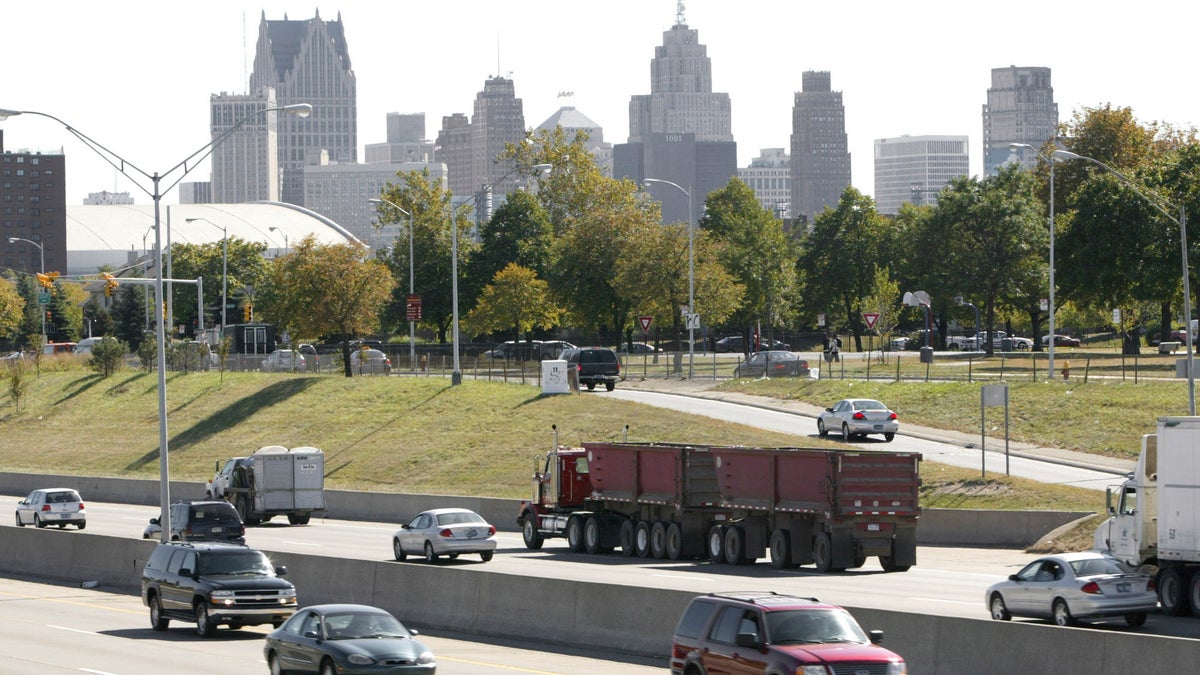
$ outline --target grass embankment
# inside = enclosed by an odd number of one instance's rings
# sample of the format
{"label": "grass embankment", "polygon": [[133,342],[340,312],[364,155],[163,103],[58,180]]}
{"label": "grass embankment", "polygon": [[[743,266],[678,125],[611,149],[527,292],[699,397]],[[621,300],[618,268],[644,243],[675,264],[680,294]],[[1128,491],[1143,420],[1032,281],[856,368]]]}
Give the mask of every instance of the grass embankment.
{"label": "grass embankment", "polygon": [[[214,462],[268,445],[319,447],[326,453],[327,487],[339,489],[519,498],[527,496],[535,458],[553,445],[552,425],[557,425],[561,444],[622,439],[627,424],[629,440],[755,445],[839,446],[813,438],[811,424],[802,424],[792,436],[588,394],[543,397],[536,386],[470,380],[455,388],[442,378],[316,376],[210,372],[168,375],[169,468],[173,479],[200,481],[211,478]],[[106,380],[78,366],[46,364],[17,411],[10,398],[0,408],[0,470],[156,479],[159,474],[157,375],[125,370]],[[1095,510],[1102,506],[1096,492],[999,476],[982,479],[978,472],[925,461],[923,467],[922,506],[942,508]],[[760,394],[763,386],[817,387],[789,395],[811,394],[814,401],[840,396],[850,383],[837,381],[807,383],[774,381],[727,384]],[[854,391],[896,402],[901,385],[855,384]],[[942,393],[943,406],[968,410]],[[908,412],[909,403],[894,403]],[[917,421],[914,411],[903,418]]]}

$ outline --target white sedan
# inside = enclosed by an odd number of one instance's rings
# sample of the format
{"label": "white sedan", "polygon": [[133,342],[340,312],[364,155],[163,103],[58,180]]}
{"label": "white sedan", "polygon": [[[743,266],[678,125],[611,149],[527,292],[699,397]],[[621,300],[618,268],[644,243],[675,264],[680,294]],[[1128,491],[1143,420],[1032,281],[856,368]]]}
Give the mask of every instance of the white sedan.
{"label": "white sedan", "polygon": [[1139,572],[1100,552],[1086,551],[1042,557],[1030,563],[1018,572],[988,588],[984,598],[990,614],[995,620],[1008,620],[1014,616],[1049,619],[1059,626],[1072,626],[1077,619],[1108,616],[1122,616],[1128,625],[1136,627],[1145,624],[1148,612],[1157,611],[1157,597],[1152,576]]}
{"label": "white sedan", "polygon": [[831,432],[840,432],[843,441],[848,441],[855,437],[860,437],[870,434],[882,434],[886,442],[892,441],[898,429],[898,415],[881,402],[871,399],[843,399],[821,413],[817,419],[818,432],[821,437],[825,437]]}
{"label": "white sedan", "polygon": [[36,489],[18,503],[15,515],[16,526],[33,525],[39,529],[53,524],[61,529],[70,524],[81,530],[86,527],[86,509],[78,492],[69,488]]}
{"label": "white sedan", "polygon": [[393,552],[396,560],[403,561],[410,555],[422,556],[426,562],[435,563],[442,554],[455,559],[461,554],[479,554],[483,562],[491,561],[497,545],[495,534],[497,529],[476,513],[464,508],[443,508],[428,510],[420,513],[393,534]]}
{"label": "white sedan", "polygon": [[305,357],[298,351],[290,349],[277,349],[269,354],[263,361],[261,365],[261,370],[268,372],[303,372],[305,369]]}

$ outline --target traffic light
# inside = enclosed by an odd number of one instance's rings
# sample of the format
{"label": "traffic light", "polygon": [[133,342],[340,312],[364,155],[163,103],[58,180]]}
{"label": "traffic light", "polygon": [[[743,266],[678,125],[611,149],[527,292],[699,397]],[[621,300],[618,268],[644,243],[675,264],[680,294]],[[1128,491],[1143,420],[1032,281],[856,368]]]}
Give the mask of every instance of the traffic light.
{"label": "traffic light", "polygon": [[249,324],[252,320],[253,312],[252,305],[246,304],[243,309],[244,311],[244,322]]}
{"label": "traffic light", "polygon": [[53,288],[55,279],[60,276],[60,272],[50,272],[46,273],[36,273],[35,275],[37,280],[44,288],[49,289]]}
{"label": "traffic light", "polygon": [[46,321],[50,322],[51,320],[52,322],[52,313],[50,310],[46,310],[45,315]]}
{"label": "traffic light", "polygon": [[102,277],[105,282],[105,287],[104,292],[106,297],[111,297],[118,285],[116,278],[112,274],[106,273],[102,273]]}

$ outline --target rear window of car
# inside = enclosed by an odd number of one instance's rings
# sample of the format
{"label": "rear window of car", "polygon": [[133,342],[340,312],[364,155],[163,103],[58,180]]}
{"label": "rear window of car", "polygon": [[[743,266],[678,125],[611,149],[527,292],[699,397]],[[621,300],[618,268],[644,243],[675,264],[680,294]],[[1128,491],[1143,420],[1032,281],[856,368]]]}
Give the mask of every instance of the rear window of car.
{"label": "rear window of car", "polygon": [[205,505],[197,505],[192,507],[192,519],[196,522],[232,522],[241,520],[231,505],[225,504],[207,504]]}
{"label": "rear window of car", "polygon": [[675,632],[678,636],[696,639],[703,637],[706,628],[712,615],[719,606],[715,603],[701,600],[692,602],[681,618]]}
{"label": "rear window of car", "polygon": [[581,353],[580,360],[585,363],[611,363],[616,362],[616,354],[609,350],[588,350]]}
{"label": "rear window of car", "polygon": [[173,552],[175,549],[168,546],[158,546],[152,553],[147,563],[146,568],[152,570],[165,570]]}
{"label": "rear window of car", "polygon": [[46,503],[64,503],[77,502],[81,500],[77,492],[71,491],[59,491],[47,493],[46,498]]}

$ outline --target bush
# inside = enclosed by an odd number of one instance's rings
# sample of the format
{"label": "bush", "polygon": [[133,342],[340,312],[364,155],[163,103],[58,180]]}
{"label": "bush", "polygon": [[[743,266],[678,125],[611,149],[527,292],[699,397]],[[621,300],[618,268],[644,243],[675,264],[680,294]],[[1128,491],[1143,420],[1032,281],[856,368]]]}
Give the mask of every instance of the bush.
{"label": "bush", "polygon": [[105,337],[92,347],[91,355],[88,361],[89,366],[104,377],[108,377],[121,367],[128,348],[125,343],[113,337]]}

